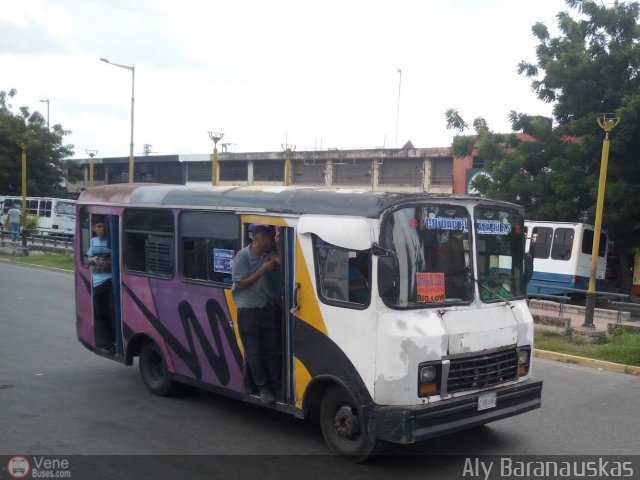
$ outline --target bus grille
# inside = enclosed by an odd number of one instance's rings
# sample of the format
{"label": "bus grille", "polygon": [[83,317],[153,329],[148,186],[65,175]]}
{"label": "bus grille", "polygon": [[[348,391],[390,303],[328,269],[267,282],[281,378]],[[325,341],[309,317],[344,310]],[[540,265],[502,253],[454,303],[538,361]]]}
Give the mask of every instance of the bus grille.
{"label": "bus grille", "polygon": [[486,387],[517,379],[518,369],[518,358],[516,350],[508,350],[480,356],[476,357],[469,357],[461,359],[451,359],[447,385],[447,393],[453,393],[461,391]]}

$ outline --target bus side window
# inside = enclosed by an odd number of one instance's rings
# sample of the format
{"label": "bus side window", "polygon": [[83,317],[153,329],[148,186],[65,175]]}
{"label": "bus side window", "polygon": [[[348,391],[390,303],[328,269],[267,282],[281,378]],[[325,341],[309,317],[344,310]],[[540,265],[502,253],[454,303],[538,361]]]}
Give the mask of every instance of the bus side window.
{"label": "bus side window", "polygon": [[546,227],[533,227],[531,246],[530,250],[534,258],[542,258],[544,259],[549,258],[552,244],[553,229]]}
{"label": "bus side window", "polygon": [[371,273],[371,250],[360,251],[341,248],[323,241],[320,237],[314,236],[314,253],[318,282],[319,296],[325,303],[354,308],[362,308],[370,303],[371,295],[370,277]]}
{"label": "bus side window", "polygon": [[125,257],[125,267],[131,273],[140,273],[167,277],[173,275],[174,257],[174,226],[173,213],[167,210],[141,209],[127,209],[124,215]]}
{"label": "bus side window", "polygon": [[181,272],[184,279],[220,283],[230,287],[232,283],[232,276],[231,267],[233,259],[240,248],[240,226],[239,217],[235,214],[216,212],[196,212],[181,212],[179,219],[179,226],[180,244],[182,263]]}

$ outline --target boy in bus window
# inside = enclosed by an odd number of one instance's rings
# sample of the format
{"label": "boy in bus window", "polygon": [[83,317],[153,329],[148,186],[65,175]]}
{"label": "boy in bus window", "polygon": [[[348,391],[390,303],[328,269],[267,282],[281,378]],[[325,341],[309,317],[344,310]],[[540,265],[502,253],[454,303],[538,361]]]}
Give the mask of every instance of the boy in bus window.
{"label": "boy in bus window", "polygon": [[96,327],[96,347],[102,349],[107,353],[111,354],[115,352],[115,343],[113,320],[111,253],[108,240],[106,223],[104,216],[92,216],[92,230],[95,234],[90,241],[90,246],[87,252],[89,264],[92,268],[94,315]]}

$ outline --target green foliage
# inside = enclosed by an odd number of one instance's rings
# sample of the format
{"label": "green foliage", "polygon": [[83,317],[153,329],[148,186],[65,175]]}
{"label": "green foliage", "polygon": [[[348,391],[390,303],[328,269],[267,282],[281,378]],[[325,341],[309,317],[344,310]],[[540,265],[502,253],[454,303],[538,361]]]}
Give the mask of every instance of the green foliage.
{"label": "green foliage", "polygon": [[468,125],[461,117],[456,109],[449,109],[445,112],[446,128],[448,129],[455,130],[461,133],[468,128]]}
{"label": "green foliage", "polygon": [[620,331],[609,334],[597,343],[589,343],[581,335],[574,335],[570,330],[568,334],[562,334],[536,328],[535,348],[602,360],[629,365],[640,366],[640,335]]}
{"label": "green foliage", "polygon": [[474,145],[476,138],[475,136],[460,136],[458,135],[454,137],[452,146],[451,147],[452,154],[456,157],[464,157],[472,155]]}
{"label": "green foliage", "polygon": [[63,137],[70,133],[57,124],[49,130],[46,124],[46,120],[38,111],[31,113],[27,107],[20,107],[16,113],[10,103],[17,93],[14,88],[8,92],[0,91],[0,193],[4,195],[17,195],[21,193],[22,180],[21,175],[22,149],[20,145],[26,145],[27,171],[27,195],[32,196],[61,196],[63,192],[61,185],[64,175],[61,165],[62,159],[70,157],[73,153],[73,145],[63,145]]}
{"label": "green foliage", "polygon": [[26,214],[25,221],[23,227],[28,230],[35,230],[37,227],[38,219],[37,215],[30,214]]}
{"label": "green foliage", "polygon": [[[539,23],[532,26],[532,32],[539,43],[535,50],[536,62],[521,61],[517,69],[519,73],[530,78],[532,89],[540,100],[554,103],[552,124],[551,119],[512,111],[508,116],[516,136],[502,138],[486,130],[475,138],[474,152],[484,160],[493,181],[480,182],[478,189],[485,196],[519,203],[524,206],[530,219],[565,221],[594,221],[597,192],[604,133],[597,123],[597,115],[603,112],[613,112],[621,117],[620,124],[612,131],[603,225],[622,252],[640,244],[640,190],[640,103],[640,5],[636,2],[621,2],[615,9],[611,4],[590,0],[567,0],[567,5],[575,11],[573,17],[568,11],[557,14],[559,34],[553,38],[545,25]],[[455,138],[452,147],[454,156],[461,148],[461,140]],[[502,156],[498,151],[498,145],[503,147]]]}

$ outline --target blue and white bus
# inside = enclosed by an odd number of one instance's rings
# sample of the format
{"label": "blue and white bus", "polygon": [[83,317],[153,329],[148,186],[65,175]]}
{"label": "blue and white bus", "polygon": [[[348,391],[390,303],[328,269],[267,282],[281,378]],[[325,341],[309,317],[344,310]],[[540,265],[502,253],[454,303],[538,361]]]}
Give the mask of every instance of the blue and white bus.
{"label": "blue and white bus", "polygon": [[[587,289],[589,281],[594,233],[594,226],[582,223],[560,222],[525,220],[525,227],[527,231],[526,250],[530,252],[533,258],[533,276],[527,287],[527,293],[562,294],[562,288]],[[602,231],[600,238],[596,277],[596,290],[602,290],[606,268],[608,239],[606,232]]]}

